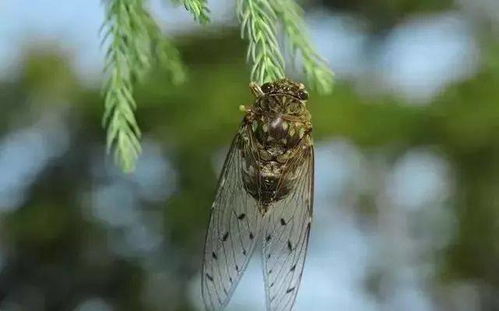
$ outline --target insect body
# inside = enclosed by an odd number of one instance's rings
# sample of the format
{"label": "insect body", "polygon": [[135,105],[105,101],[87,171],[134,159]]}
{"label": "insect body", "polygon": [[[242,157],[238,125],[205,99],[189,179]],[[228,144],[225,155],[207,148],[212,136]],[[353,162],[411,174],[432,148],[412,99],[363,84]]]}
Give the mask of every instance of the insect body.
{"label": "insect body", "polygon": [[203,297],[207,310],[218,311],[223,309],[232,295],[257,243],[262,243],[267,309],[268,311],[291,310],[295,301],[303,270],[311,224],[313,197],[313,150],[311,118],[306,106],[308,95],[303,85],[284,79],[259,86],[253,83],[249,85],[256,98],[255,105],[244,109],[246,113],[240,128],[233,141],[222,171],[215,200],[212,207],[204,254],[202,284]]}

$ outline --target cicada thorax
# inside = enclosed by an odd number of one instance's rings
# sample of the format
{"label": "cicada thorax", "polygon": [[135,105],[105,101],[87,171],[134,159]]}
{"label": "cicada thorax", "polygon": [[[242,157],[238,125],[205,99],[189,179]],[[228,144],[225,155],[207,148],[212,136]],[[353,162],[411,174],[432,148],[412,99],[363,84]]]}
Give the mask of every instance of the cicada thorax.
{"label": "cicada thorax", "polygon": [[[303,161],[296,157],[302,147],[301,141],[311,132],[310,114],[305,110],[298,114],[291,114],[288,106],[282,105],[282,98],[279,103],[281,106],[271,102],[273,98],[268,99],[248,114],[244,120],[252,139],[253,145],[244,151],[245,167],[243,171],[243,181],[246,191],[261,204],[261,212],[266,212],[270,204],[284,199],[292,190],[297,176],[296,171]],[[269,109],[261,105],[272,105],[280,109]]]}

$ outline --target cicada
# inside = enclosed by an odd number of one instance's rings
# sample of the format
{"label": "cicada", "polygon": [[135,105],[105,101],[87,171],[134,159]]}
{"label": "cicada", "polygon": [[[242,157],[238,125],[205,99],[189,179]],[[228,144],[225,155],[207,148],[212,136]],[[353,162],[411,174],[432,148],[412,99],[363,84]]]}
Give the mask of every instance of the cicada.
{"label": "cicada", "polygon": [[286,79],[260,85],[250,82],[250,88],[256,99],[253,105],[246,107],[242,106],[245,115],[240,127],[232,142],[219,179],[216,196],[211,209],[211,213],[205,245],[202,274],[202,292],[206,310],[220,311],[227,305],[258,243],[262,249],[267,311],[291,310],[295,302],[303,271],[311,226],[313,199],[314,157],[311,116],[307,108],[308,94],[303,84]]}

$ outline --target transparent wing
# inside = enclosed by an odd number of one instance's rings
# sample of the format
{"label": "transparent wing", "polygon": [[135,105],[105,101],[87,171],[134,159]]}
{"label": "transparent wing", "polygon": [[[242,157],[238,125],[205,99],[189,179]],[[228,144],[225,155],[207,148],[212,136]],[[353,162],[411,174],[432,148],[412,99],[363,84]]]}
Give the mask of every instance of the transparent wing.
{"label": "transparent wing", "polygon": [[263,256],[267,310],[272,311],[282,311],[291,310],[294,304],[302,276],[307,249],[312,215],[313,197],[314,160],[313,149],[311,145],[305,148],[288,163],[288,174],[296,174],[296,182],[292,191],[286,198],[275,203],[265,217],[263,247]]}
{"label": "transparent wing", "polygon": [[219,311],[223,309],[229,300],[247,266],[260,233],[262,217],[257,208],[257,203],[245,190],[242,180],[242,170],[244,166],[244,157],[251,156],[250,147],[250,135],[247,128],[243,127],[242,131],[236,135],[233,141],[222,170],[215,200],[212,206],[209,226],[206,238],[203,264],[202,281],[202,293],[205,305],[207,310]]}

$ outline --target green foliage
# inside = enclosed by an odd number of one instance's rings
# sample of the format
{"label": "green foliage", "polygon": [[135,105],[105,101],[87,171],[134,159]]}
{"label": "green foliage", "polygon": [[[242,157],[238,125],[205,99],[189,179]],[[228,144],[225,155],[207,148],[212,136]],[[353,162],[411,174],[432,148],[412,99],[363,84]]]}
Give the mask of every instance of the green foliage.
{"label": "green foliage", "polygon": [[173,2],[179,4],[183,4],[187,11],[189,11],[193,16],[195,20],[201,24],[205,24],[209,23],[210,19],[209,18],[209,12],[210,12],[207,6],[207,2],[204,0],[173,0]]}
{"label": "green foliage", "polygon": [[315,89],[322,93],[330,93],[333,80],[332,72],[316,52],[305,33],[305,25],[301,8],[292,0],[277,0],[273,1],[255,0],[238,0],[237,14],[241,23],[241,36],[249,40],[248,53],[248,60],[252,63],[251,79],[256,82],[261,83],[278,79],[284,77],[284,60],[281,54],[276,34],[276,25],[279,20],[282,24],[284,31],[291,47],[293,57],[300,55],[303,61],[303,69],[307,82]]}
{"label": "green foliage", "polygon": [[186,70],[182,61],[178,50],[170,40],[162,34],[158,26],[153,19],[149,17],[144,20],[148,25],[151,42],[151,49],[153,60],[157,62],[159,66],[167,72],[173,84],[176,85],[183,83],[186,79]]}
{"label": "green foliage", "polygon": [[158,60],[171,74],[173,82],[177,83],[184,80],[185,74],[176,49],[167,39],[163,37],[154,21],[145,9],[143,0],[115,0],[106,2],[106,19],[103,26],[105,30],[103,42],[110,40],[106,55],[106,70],[109,76],[105,86],[105,109],[103,122],[107,129],[107,142],[108,150],[114,149],[115,162],[126,172],[133,171],[136,160],[141,152],[141,148],[139,140],[141,133],[134,114],[136,103],[133,97],[134,82],[143,78],[150,68],[154,60]]}
{"label": "green foliage", "polygon": [[135,161],[141,150],[139,141],[140,133],[133,111],[137,106],[132,94],[133,88],[132,80],[134,76],[140,77],[148,66],[149,59],[143,49],[144,41],[148,39],[147,32],[143,18],[141,1],[124,1],[119,0],[107,2],[106,25],[108,29],[105,38],[108,34],[112,35],[106,57],[106,70],[111,74],[106,84],[105,109],[103,121],[107,126],[107,142],[109,150],[116,143],[115,159],[125,172],[133,170]]}
{"label": "green foliage", "polygon": [[275,29],[276,19],[276,15],[269,2],[265,0],[238,0],[237,14],[241,24],[241,34],[243,38],[247,38],[249,42],[247,57],[252,64],[251,76],[251,80],[261,84],[262,83],[279,79],[284,77],[284,60],[280,52]]}
{"label": "green foliage", "polygon": [[306,29],[303,19],[302,9],[292,0],[275,0],[271,2],[274,9],[281,21],[285,32],[290,42],[289,42],[293,56],[301,54],[303,61],[303,71],[310,86],[322,93],[330,93],[332,89],[333,79],[333,74],[323,59],[316,52],[306,35],[304,29]]}
{"label": "green foliage", "polygon": [[[135,81],[141,81],[155,62],[165,69],[169,74],[174,85],[185,80],[185,72],[178,52],[172,43],[162,36],[160,29],[145,8],[146,0],[109,0],[105,2],[106,12],[106,19],[104,23],[105,33],[103,41],[109,42],[106,58],[106,70],[110,76],[106,83],[105,110],[103,121],[107,129],[107,140],[108,150],[114,149],[115,160],[122,169],[127,172],[133,171],[137,159],[141,151],[140,140],[141,133],[134,114],[136,104],[133,94]],[[241,35],[248,40],[247,58],[251,65],[251,79],[259,84],[285,77],[285,62],[280,50],[276,30],[279,20],[283,25],[283,29],[289,41],[294,57],[300,55],[303,61],[303,69],[307,82],[315,89],[323,93],[330,93],[332,84],[333,74],[315,51],[303,30],[305,28],[300,7],[292,0],[276,0],[272,2],[264,0],[237,0],[237,15],[241,23]],[[192,14],[195,20],[201,24],[209,23],[209,11],[206,0],[171,0],[176,3],[181,4]]]}

